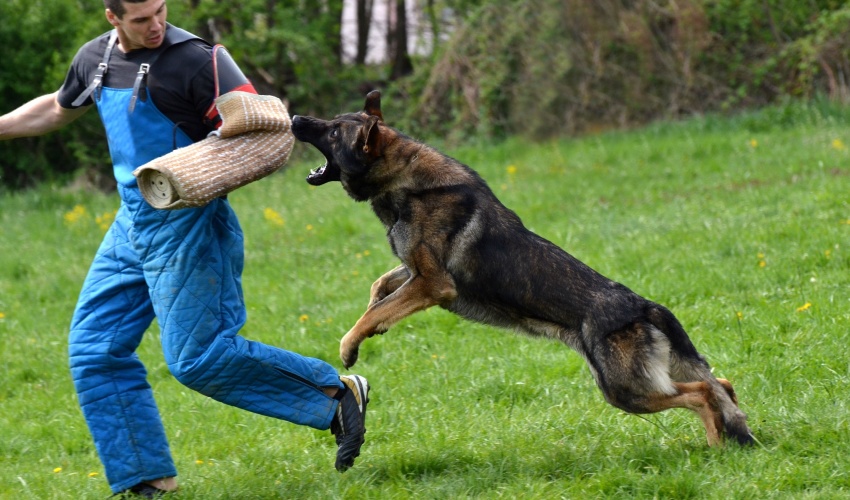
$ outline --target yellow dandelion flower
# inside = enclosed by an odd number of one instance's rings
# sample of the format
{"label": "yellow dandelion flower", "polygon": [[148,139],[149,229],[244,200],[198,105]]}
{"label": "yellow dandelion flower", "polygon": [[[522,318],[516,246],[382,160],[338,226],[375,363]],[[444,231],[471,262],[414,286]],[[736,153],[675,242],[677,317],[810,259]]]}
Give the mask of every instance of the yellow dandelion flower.
{"label": "yellow dandelion flower", "polygon": [[811,303],[807,302],[802,306],[799,307],[795,310],[798,312],[802,312],[807,310],[811,308]]}
{"label": "yellow dandelion flower", "polygon": [[509,175],[515,175],[517,171],[517,167],[514,165],[509,165],[506,169],[506,170]]}
{"label": "yellow dandelion flower", "polygon": [[264,218],[269,222],[274,225],[281,227],[286,223],[280,213],[271,208],[268,207],[264,209]]}
{"label": "yellow dandelion flower", "polygon": [[759,259],[763,259],[765,258],[765,254],[761,252],[760,251],[757,255],[757,256]]}
{"label": "yellow dandelion flower", "polygon": [[199,459],[194,462],[198,465],[202,465],[204,462],[205,461]]}
{"label": "yellow dandelion flower", "polygon": [[103,214],[96,217],[95,220],[96,224],[104,231],[108,230],[115,218],[117,211],[113,211],[111,212],[107,212]]}
{"label": "yellow dandelion flower", "polygon": [[91,472],[86,475],[90,478],[93,478],[99,475],[99,473],[97,472]]}
{"label": "yellow dandelion flower", "polygon": [[739,321],[743,320],[743,313],[740,311],[739,310],[736,314],[736,316]]}
{"label": "yellow dandelion flower", "polygon": [[832,148],[841,151],[846,149],[845,145],[841,139],[835,138],[832,142]]}
{"label": "yellow dandelion flower", "polygon": [[307,232],[308,231],[312,231],[314,227],[312,224],[308,224],[306,227]]}
{"label": "yellow dandelion flower", "polygon": [[827,259],[830,259],[831,257],[832,252],[831,249],[826,249],[828,250],[825,250],[824,254]]}
{"label": "yellow dandelion flower", "polygon": [[364,250],[363,253],[364,256],[368,256],[370,255],[370,251],[368,250]]}
{"label": "yellow dandelion flower", "polygon": [[765,260],[760,260],[758,264],[760,268],[763,268],[767,265]]}
{"label": "yellow dandelion flower", "polygon": [[4,319],[6,317],[5,313],[1,312],[0,313],[0,319]]}
{"label": "yellow dandelion flower", "polygon": [[751,148],[755,148],[758,147],[758,141],[755,139],[750,139],[749,144]]}
{"label": "yellow dandelion flower", "polygon": [[306,314],[301,314],[303,315],[299,316],[299,321],[303,323],[309,320],[309,316]]}
{"label": "yellow dandelion flower", "polygon": [[58,473],[62,471],[62,467],[57,467],[53,469],[54,474],[55,473]]}
{"label": "yellow dandelion flower", "polygon": [[70,211],[65,213],[63,217],[66,224],[74,224],[78,222],[86,216],[87,212],[85,208],[81,205],[77,205]]}

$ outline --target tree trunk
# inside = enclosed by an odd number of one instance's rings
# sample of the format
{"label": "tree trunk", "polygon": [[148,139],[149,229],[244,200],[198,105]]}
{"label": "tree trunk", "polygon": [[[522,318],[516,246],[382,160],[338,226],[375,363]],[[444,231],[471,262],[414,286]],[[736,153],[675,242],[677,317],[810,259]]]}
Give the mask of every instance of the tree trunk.
{"label": "tree trunk", "polygon": [[368,51],[368,40],[369,38],[374,0],[356,0],[357,36],[357,48],[355,62],[358,66],[365,64]]}
{"label": "tree trunk", "polygon": [[392,30],[387,35],[394,40],[391,46],[392,66],[390,78],[394,80],[411,74],[413,70],[412,62],[408,52],[407,35],[406,6],[406,0],[396,0],[395,5],[395,22]]}

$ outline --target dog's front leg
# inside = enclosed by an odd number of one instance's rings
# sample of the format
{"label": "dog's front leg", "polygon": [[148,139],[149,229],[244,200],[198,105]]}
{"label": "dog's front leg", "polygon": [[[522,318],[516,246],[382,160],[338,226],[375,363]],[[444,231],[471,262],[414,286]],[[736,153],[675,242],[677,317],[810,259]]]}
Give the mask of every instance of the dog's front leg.
{"label": "dog's front leg", "polygon": [[408,280],[410,279],[410,272],[405,265],[402,264],[378,278],[371,286],[369,303],[367,307],[371,307],[385,298],[394,292]]}
{"label": "dog's front leg", "polygon": [[[363,315],[341,340],[340,345],[340,355],[343,365],[348,369],[356,363],[359,351],[359,345],[367,338],[377,333],[383,333],[400,320],[416,312],[441,304],[449,302],[458,295],[452,279],[447,273],[441,273],[438,279],[429,279],[421,275],[413,275],[393,292],[382,299],[372,303]],[[397,280],[402,272],[397,268],[387,274],[399,273],[393,275]]]}

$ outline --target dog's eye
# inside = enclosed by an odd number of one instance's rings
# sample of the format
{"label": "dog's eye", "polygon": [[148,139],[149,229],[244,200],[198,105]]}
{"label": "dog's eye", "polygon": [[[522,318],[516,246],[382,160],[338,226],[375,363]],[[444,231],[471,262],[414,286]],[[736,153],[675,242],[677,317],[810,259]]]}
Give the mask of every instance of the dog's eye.
{"label": "dog's eye", "polygon": [[338,129],[334,128],[331,132],[330,134],[331,138],[336,138],[338,135]]}

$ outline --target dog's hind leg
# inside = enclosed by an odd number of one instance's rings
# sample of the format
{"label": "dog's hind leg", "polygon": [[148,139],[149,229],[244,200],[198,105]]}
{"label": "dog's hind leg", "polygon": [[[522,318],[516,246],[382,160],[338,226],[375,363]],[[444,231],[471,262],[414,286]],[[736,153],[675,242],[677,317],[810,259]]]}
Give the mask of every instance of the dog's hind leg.
{"label": "dog's hind leg", "polygon": [[707,382],[689,382],[685,383],[674,382],[676,393],[671,395],[659,393],[649,395],[645,401],[645,409],[651,413],[673,408],[686,408],[696,413],[701,419],[706,431],[706,435],[709,446],[722,445],[723,419],[712,389]]}
{"label": "dog's hind leg", "polygon": [[[705,408],[710,408],[714,415],[714,426],[727,437],[733,438],[741,444],[752,444],[751,432],[746,423],[747,416],[738,408],[738,400],[733,386],[725,379],[714,377],[707,363],[700,357],[687,356],[683,358],[675,352],[670,354],[675,368],[672,375],[679,392],[697,392],[703,394],[700,403]],[[706,430],[709,435],[709,444],[712,444],[711,426],[705,422],[708,417],[707,410],[698,410],[692,405],[686,407],[698,413],[706,426]],[[693,402],[695,398],[688,400]]]}
{"label": "dog's hind leg", "polygon": [[726,436],[733,438],[741,444],[753,444],[753,439],[750,430],[746,424],[747,417],[738,407],[738,399],[732,386],[727,380],[714,377],[708,364],[703,357],[699,354],[676,317],[667,309],[654,303],[647,311],[647,315],[651,323],[666,335],[670,343],[670,375],[673,380],[679,382],[705,382],[711,391],[712,401],[716,401],[716,408],[720,413],[722,420],[721,429]]}
{"label": "dog's hind leg", "polygon": [[[617,388],[601,386],[607,401],[613,405],[628,412],[637,414],[654,413],[674,408],[684,408],[695,412],[700,418],[705,428],[707,441],[710,447],[722,444],[724,424],[722,414],[719,409],[713,390],[707,382],[672,382],[671,391],[660,391],[642,392],[642,387],[635,384],[621,385]],[[641,384],[640,380],[635,380],[636,384]]]}
{"label": "dog's hind leg", "polygon": [[735,439],[743,445],[752,441],[746,422],[746,417],[735,404],[734,391],[728,381],[719,380],[712,375],[709,366],[695,350],[682,353],[668,337],[651,324],[635,323],[615,332],[611,332],[601,338],[589,360],[598,384],[609,403],[630,413],[654,413],[673,408],[685,408],[697,413],[705,427],[707,442],[711,446],[722,444],[724,434]]}
{"label": "dog's hind leg", "polygon": [[752,444],[753,440],[750,430],[746,424],[747,417],[738,407],[738,400],[734,388],[728,380],[714,377],[709,366],[701,356],[697,355],[684,354],[674,351],[671,355],[673,369],[671,374],[673,379],[678,382],[698,382],[706,384],[710,392],[710,399],[721,417],[722,426],[720,428],[726,437],[733,438],[741,444]]}
{"label": "dog's hind leg", "polygon": [[[706,435],[709,446],[722,445],[724,434],[734,438],[741,444],[752,444],[752,437],[749,430],[744,422],[746,417],[738,410],[735,414],[733,423],[722,409],[723,404],[711,382],[674,382],[676,393],[671,395],[659,393],[651,394],[642,402],[643,409],[649,412],[657,412],[672,408],[685,408],[695,412],[700,418],[706,430]],[[725,389],[731,389],[731,384],[720,384]]]}
{"label": "dog's hind leg", "polygon": [[707,441],[710,446],[722,445],[723,439],[724,420],[714,392],[710,384],[706,382],[674,382],[665,390],[654,390],[646,391],[646,383],[638,377],[629,382],[624,381],[616,387],[600,386],[606,398],[611,404],[628,412],[637,414],[654,413],[674,408],[684,408],[695,412],[701,420],[705,428]]}

